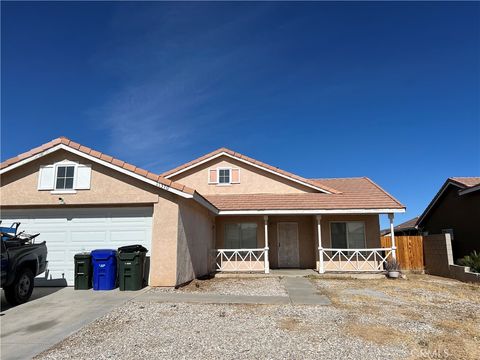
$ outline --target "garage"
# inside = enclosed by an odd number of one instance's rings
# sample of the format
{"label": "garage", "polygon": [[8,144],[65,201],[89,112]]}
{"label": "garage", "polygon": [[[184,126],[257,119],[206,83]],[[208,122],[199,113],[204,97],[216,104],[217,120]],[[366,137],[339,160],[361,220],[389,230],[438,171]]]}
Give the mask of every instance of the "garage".
{"label": "garage", "polygon": [[152,225],[153,207],[130,207],[66,208],[20,209],[3,209],[1,215],[4,224],[8,225],[12,222],[21,222],[19,230],[29,233],[41,233],[36,241],[46,241],[48,250],[48,271],[39,278],[47,278],[47,282],[39,281],[39,284],[44,283],[51,285],[74,285],[74,254],[84,251],[90,251],[94,249],[115,249],[121,246],[133,244],[141,244],[151,251]]}

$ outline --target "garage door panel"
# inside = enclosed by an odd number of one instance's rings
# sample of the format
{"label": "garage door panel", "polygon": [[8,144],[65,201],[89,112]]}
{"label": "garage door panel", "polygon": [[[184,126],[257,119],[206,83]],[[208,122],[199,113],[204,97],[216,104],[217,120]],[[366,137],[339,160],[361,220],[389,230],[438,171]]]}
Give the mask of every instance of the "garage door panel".
{"label": "garage door panel", "polygon": [[105,243],[107,240],[107,232],[103,231],[81,231],[75,230],[71,232],[71,242],[74,243]]}
{"label": "garage door panel", "polygon": [[[53,280],[64,279],[69,285],[73,285],[74,255],[80,252],[103,248],[115,249],[121,246],[136,244],[140,244],[150,250],[151,246],[152,208],[97,208],[91,209],[87,208],[47,209],[3,210],[1,216],[4,221],[3,224],[9,226],[12,221],[21,221],[20,231],[25,231],[29,233],[41,233],[37,241],[47,241],[49,268],[48,278]],[[39,278],[45,278],[43,273]]]}

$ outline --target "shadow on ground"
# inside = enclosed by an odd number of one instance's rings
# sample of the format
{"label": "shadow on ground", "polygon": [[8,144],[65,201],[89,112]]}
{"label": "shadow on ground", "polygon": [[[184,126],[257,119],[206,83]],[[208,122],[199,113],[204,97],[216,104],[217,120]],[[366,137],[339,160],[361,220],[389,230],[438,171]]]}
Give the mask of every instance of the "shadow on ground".
{"label": "shadow on ground", "polygon": [[[43,297],[48,296],[62,289],[64,287],[35,287],[33,291],[32,295],[29,301],[32,301]],[[1,310],[0,316],[1,316],[12,307],[6,300],[5,297],[3,289],[1,291],[1,303],[0,312]]]}

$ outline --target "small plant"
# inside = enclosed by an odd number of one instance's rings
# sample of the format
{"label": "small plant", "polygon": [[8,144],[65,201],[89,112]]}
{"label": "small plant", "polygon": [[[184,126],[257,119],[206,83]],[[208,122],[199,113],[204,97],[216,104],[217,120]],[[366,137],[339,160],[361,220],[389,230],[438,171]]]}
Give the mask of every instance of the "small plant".
{"label": "small plant", "polygon": [[400,266],[399,262],[395,259],[391,260],[389,260],[385,265],[385,270],[388,272],[399,272],[400,270]]}
{"label": "small plant", "polygon": [[473,251],[470,255],[465,256],[457,261],[459,265],[469,267],[472,272],[475,272],[480,273],[480,253],[477,253],[477,251]]}

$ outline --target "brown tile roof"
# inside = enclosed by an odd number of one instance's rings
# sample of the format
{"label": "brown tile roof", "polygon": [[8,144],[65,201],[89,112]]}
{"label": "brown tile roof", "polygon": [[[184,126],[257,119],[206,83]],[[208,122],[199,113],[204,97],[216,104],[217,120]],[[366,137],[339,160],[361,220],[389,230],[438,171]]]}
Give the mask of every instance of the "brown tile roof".
{"label": "brown tile roof", "polygon": [[295,174],[285,171],[277,167],[272,166],[249,157],[239,153],[223,147],[216,150],[191,161],[161,174],[162,176],[167,177],[177,172],[199,163],[221,153],[225,153],[230,155],[241,160],[247,161],[255,165],[263,167],[269,170],[290,178],[299,181],[303,182],[311,186],[322,189],[334,194],[340,193],[341,192],[332,187],[328,186],[321,181],[304,178]]}
{"label": "brown tile roof", "polygon": [[195,190],[176,182],[166,179],[162,176],[137,167],[136,166],[84,146],[72,141],[65,137],[59,137],[47,143],[4,161],[0,165],[0,169],[3,169],[20,161],[43,152],[60,144],[63,144],[74,149],[107,162],[144,177],[162,184],[192,195],[195,193]]}
{"label": "brown tile roof", "polygon": [[480,184],[480,177],[452,177],[448,179],[451,180],[452,180],[463,186],[468,187],[472,187]]}
{"label": "brown tile roof", "polygon": [[311,193],[285,194],[258,194],[206,195],[205,198],[220,210],[311,210],[358,209],[378,209],[382,208],[395,209],[404,209],[403,205],[373,182],[367,178],[348,178],[344,179],[322,179],[316,180],[328,186],[333,186],[343,192],[339,194]]}

